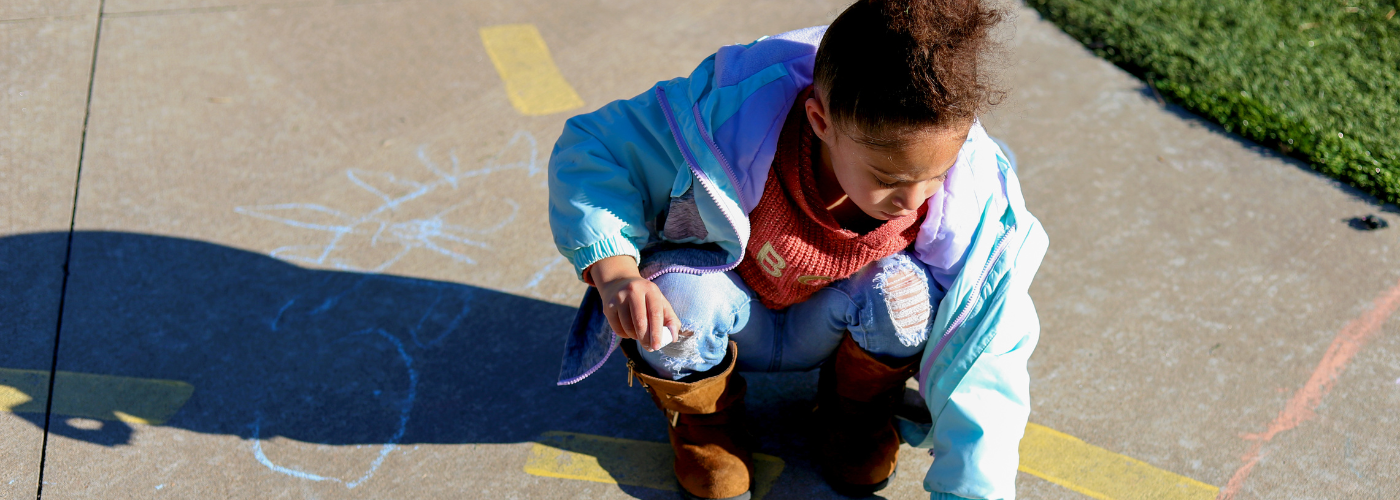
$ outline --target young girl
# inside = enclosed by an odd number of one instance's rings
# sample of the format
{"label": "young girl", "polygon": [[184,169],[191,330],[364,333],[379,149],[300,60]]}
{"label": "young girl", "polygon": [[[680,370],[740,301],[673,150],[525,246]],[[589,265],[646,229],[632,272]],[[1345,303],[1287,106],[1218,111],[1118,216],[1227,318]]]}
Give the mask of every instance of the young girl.
{"label": "young girl", "polygon": [[[827,27],[808,28],[721,49],[686,77],[660,83],[641,95],[568,120],[550,161],[550,221],[557,246],[590,287],[568,341],[560,384],[574,383],[594,372],[619,345],[627,358],[630,384],[635,376],[665,415],[675,455],[675,472],[687,498],[749,498],[754,440],[742,427],[745,381],[737,372],[821,369],[816,414],[822,435],[820,455],[824,475],[836,492],[863,497],[883,488],[894,474],[900,438],[936,456],[924,483],[934,498],[1013,498],[1020,440],[1029,414],[1027,362],[1040,330],[1027,290],[1048,243],[1039,222],[1026,210],[1012,164],[976,120],[1000,96],[984,68],[992,29],[1005,15],[977,0],[859,0]],[[911,420],[893,416],[908,378],[916,375],[929,413]]]}

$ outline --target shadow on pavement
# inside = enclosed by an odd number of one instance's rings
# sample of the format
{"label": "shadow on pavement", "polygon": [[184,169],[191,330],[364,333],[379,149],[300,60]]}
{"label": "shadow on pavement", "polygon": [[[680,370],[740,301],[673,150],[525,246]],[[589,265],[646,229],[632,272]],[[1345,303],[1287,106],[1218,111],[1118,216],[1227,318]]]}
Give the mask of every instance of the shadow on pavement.
{"label": "shadow on pavement", "polygon": [[[577,309],[478,287],[405,277],[306,269],[264,255],[204,242],[153,235],[115,232],[76,232],[74,239],[58,355],[60,371],[185,382],[194,387],[191,397],[161,426],[261,440],[278,437],[319,444],[516,443],[534,441],[546,431],[564,431],[666,443],[665,421],[642,389],[627,387],[625,363],[612,360],[590,378],[572,386],[555,386],[563,340]],[[0,368],[48,371],[57,304],[42,304],[61,283],[65,233],[36,233],[0,238],[0,262],[8,271],[0,285],[7,344],[20,348],[0,350]],[[750,374],[750,419],[766,453],[785,457],[788,466],[769,497],[835,498],[806,458],[815,372]],[[130,444],[134,428],[117,420],[72,419],[55,410],[50,432],[105,447]],[[622,485],[621,490],[637,498],[677,498],[677,493]],[[38,428],[44,425],[43,413],[18,413]]]}
{"label": "shadow on pavement", "polygon": [[[184,381],[194,386],[193,395],[164,426],[249,438],[281,436],[299,441],[328,444],[505,443],[528,441],[545,431],[564,430],[637,439],[664,440],[663,429],[641,412],[618,409],[651,408],[642,391],[626,391],[624,367],[614,362],[590,379],[570,387],[555,387],[563,336],[576,309],[467,285],[401,277],[305,269],[259,254],[197,241],[151,235],[109,232],[78,232],[75,237],[59,351],[59,370],[94,374]],[[66,233],[39,233],[0,238],[0,254],[13,262],[50,262],[54,248],[63,249]],[[57,414],[49,429],[56,434],[108,446],[128,443],[132,429],[117,420],[74,427]],[[0,352],[0,368],[47,368],[49,359],[33,360],[33,348]],[[4,282],[24,287],[62,269],[38,266]],[[40,322],[27,337],[52,336],[52,319]],[[21,413],[37,426],[43,426],[43,414]],[[46,345],[48,338],[24,338],[20,344]],[[4,295],[23,300],[26,290],[6,290]]]}

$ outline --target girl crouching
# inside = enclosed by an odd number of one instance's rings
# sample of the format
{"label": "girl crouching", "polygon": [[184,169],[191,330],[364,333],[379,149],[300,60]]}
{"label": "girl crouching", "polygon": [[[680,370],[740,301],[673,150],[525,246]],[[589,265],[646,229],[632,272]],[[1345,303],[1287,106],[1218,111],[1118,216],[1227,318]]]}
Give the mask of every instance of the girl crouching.
{"label": "girl crouching", "polygon": [[[1013,498],[1020,439],[1029,409],[1026,362],[1038,339],[1039,326],[1027,290],[1048,243],[1038,221],[1025,209],[1013,165],[976,119],[1001,96],[985,69],[991,31],[1005,14],[976,0],[861,0],[842,13],[830,26],[804,29],[720,49],[688,77],[662,82],[643,94],[570,119],[550,158],[550,219],[556,245],[590,287],[568,342],[560,384],[574,383],[595,371],[617,347],[666,418],[678,479],[687,498],[749,498],[755,441],[742,426],[746,385],[739,372],[821,369],[816,414],[821,431],[819,454],[824,475],[836,492],[864,497],[884,487],[893,475],[901,439],[935,454],[924,483],[934,498]],[[905,418],[893,415],[908,379],[916,375],[929,413]]]}

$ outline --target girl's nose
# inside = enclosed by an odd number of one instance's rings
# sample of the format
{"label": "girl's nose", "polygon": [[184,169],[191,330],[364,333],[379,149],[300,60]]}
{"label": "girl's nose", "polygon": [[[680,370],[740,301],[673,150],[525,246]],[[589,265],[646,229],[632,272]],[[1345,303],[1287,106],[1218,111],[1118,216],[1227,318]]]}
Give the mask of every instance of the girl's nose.
{"label": "girl's nose", "polygon": [[917,193],[907,192],[908,191],[894,195],[892,199],[892,203],[898,210],[900,215],[904,215],[905,212],[911,212],[919,207],[912,201],[916,199]]}
{"label": "girl's nose", "polygon": [[892,202],[896,207],[902,211],[911,211],[915,210],[934,194],[941,185],[941,183],[927,183],[913,186],[896,192],[892,198]]}

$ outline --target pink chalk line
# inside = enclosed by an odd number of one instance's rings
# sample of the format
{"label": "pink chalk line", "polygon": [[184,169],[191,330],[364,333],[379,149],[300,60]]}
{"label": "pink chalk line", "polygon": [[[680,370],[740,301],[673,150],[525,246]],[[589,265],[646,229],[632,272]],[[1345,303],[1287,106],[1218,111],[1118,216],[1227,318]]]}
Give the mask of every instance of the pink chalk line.
{"label": "pink chalk line", "polygon": [[1242,458],[1243,462],[1220,493],[1216,500],[1230,500],[1239,492],[1248,476],[1259,460],[1262,447],[1277,434],[1293,428],[1315,416],[1314,411],[1332,388],[1337,378],[1357,352],[1371,339],[1400,304],[1400,282],[1375,300],[1371,310],[1348,323],[1334,338],[1323,357],[1303,387],[1294,393],[1285,406],[1263,433],[1247,434],[1242,437],[1255,442]]}

